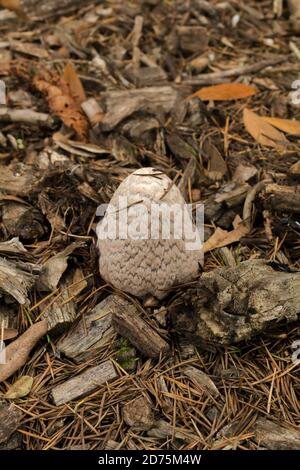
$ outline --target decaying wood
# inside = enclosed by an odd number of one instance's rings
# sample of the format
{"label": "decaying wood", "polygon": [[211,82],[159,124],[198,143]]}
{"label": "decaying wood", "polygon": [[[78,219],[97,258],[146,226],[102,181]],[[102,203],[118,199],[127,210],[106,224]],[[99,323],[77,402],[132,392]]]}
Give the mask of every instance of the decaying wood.
{"label": "decaying wood", "polygon": [[62,283],[61,284],[61,292],[54,301],[50,299],[47,306],[43,305],[43,314],[41,318],[44,320],[47,320],[48,326],[48,331],[55,335],[60,334],[66,331],[71,325],[74,321],[76,317],[76,309],[72,294],[69,293],[68,288],[71,282],[70,283],[69,279]]}
{"label": "decaying wood", "polygon": [[18,302],[23,305],[29,302],[27,295],[30,289],[33,285],[36,279],[35,275],[21,268],[18,268],[15,263],[10,262],[3,258],[0,258],[0,293],[8,294],[14,298]]}
{"label": "decaying wood", "polygon": [[24,240],[33,240],[42,237],[46,231],[44,224],[44,217],[38,209],[17,203],[5,203],[2,208],[2,220],[5,228],[9,234],[23,239]]}
{"label": "decaying wood", "polygon": [[48,18],[52,16],[59,16],[74,11],[74,10],[89,4],[92,0],[60,0],[59,2],[56,0],[49,0],[46,2],[41,2],[37,0],[20,0],[20,5],[23,12],[31,18],[37,18],[41,19],[44,18]]}
{"label": "decaying wood", "polygon": [[300,186],[285,186],[271,183],[273,184],[267,184],[265,188],[265,193],[267,200],[267,204],[272,206],[273,210],[300,213]]}
{"label": "decaying wood", "polygon": [[154,414],[151,406],[148,400],[143,396],[141,396],[125,404],[123,411],[123,415],[125,422],[135,430],[149,430],[153,426],[154,422]]}
{"label": "decaying wood", "polygon": [[0,383],[8,378],[26,363],[30,352],[35,345],[47,332],[47,323],[44,319],[34,324],[25,331],[21,336],[11,343],[5,348],[5,358],[6,362],[4,364],[0,364]]}
{"label": "decaying wood", "polygon": [[197,53],[199,54],[204,52],[208,46],[208,38],[207,29],[203,27],[199,26],[176,26],[176,32],[178,36],[179,41],[179,45],[182,50],[186,52]]}
{"label": "decaying wood", "polygon": [[233,208],[244,202],[248,192],[252,187],[247,183],[229,183],[224,185],[220,190],[205,200],[204,205],[204,210],[205,220],[209,222],[217,222],[218,220],[218,225],[225,225],[219,223],[219,219],[224,218],[224,210]]}
{"label": "decaying wood", "polygon": [[255,439],[259,446],[265,447],[272,450],[300,450],[300,430],[291,428],[292,427],[287,428],[281,425],[265,418],[261,418],[257,420],[254,428],[255,432]]}
{"label": "decaying wood", "polygon": [[49,127],[53,126],[54,121],[52,117],[48,114],[39,112],[29,109],[16,109],[2,108],[0,111],[0,121],[9,122],[16,122],[35,125],[40,125],[44,126]]}
{"label": "decaying wood", "polygon": [[111,341],[114,331],[112,325],[112,311],[115,307],[115,295],[110,295],[97,305],[81,319],[74,329],[69,332],[68,335],[61,339],[56,346],[59,351],[66,356],[78,362],[96,355],[99,348]]}
{"label": "decaying wood", "polygon": [[55,405],[60,405],[81,397],[93,391],[100,386],[117,378],[118,375],[111,361],[109,360],[97,366],[89,368],[82,373],[75,377],[74,377],[67,381],[54,387],[51,392]]}
{"label": "decaying wood", "polygon": [[113,324],[116,331],[122,336],[126,338],[140,351],[146,356],[151,357],[157,357],[162,353],[169,351],[169,346],[167,342],[159,336],[157,332],[152,329],[152,327],[141,318],[135,305],[120,297],[115,300],[115,307],[113,310]]}
{"label": "decaying wood", "polygon": [[19,240],[17,237],[16,237],[4,242],[0,242],[0,253],[5,253],[3,254],[8,255],[12,253],[25,253],[27,254],[28,252],[24,246]]}
{"label": "decaying wood", "polygon": [[216,84],[224,82],[224,79],[257,72],[267,67],[275,65],[283,62],[288,59],[285,57],[276,57],[276,58],[264,60],[250,65],[241,66],[227,70],[218,72],[206,73],[200,74],[190,79],[184,80],[184,83],[190,85],[209,85]]}
{"label": "decaying wood", "polygon": [[138,111],[156,115],[170,112],[173,108],[180,94],[171,86],[163,86],[161,87],[149,87],[125,91],[113,91],[106,93],[103,95],[106,107],[106,112],[101,123],[102,128],[107,131],[112,129],[119,124],[122,120]]}
{"label": "decaying wood", "polygon": [[5,404],[0,406],[0,445],[6,442],[18,427],[24,413],[13,404],[9,405]]}
{"label": "decaying wood", "polygon": [[36,187],[38,180],[37,173],[28,165],[17,163],[19,164],[8,166],[0,166],[0,191],[6,193],[15,195],[28,197],[31,191]]}
{"label": "decaying wood", "polygon": [[196,344],[202,345],[211,344],[232,344],[250,338],[276,326],[280,322],[291,322],[297,320],[300,309],[300,272],[284,272],[276,269],[276,263],[271,264],[264,260],[250,260],[241,263],[235,267],[217,269],[203,274],[197,286],[187,290],[178,298],[174,302],[170,309],[173,325],[178,332]]}

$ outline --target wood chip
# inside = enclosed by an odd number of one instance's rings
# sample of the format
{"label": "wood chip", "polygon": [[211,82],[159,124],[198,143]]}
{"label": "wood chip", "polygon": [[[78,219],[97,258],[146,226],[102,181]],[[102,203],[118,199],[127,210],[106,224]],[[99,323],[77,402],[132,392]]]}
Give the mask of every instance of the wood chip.
{"label": "wood chip", "polygon": [[97,366],[89,368],[79,375],[70,379],[65,382],[54,387],[51,392],[55,405],[61,405],[70,401],[75,400],[92,392],[100,386],[117,378],[118,375],[111,361],[108,360]]}
{"label": "wood chip", "polygon": [[147,323],[141,318],[135,306],[122,298],[118,298],[116,301],[116,305],[113,312],[113,324],[117,332],[122,336],[126,338],[139,350],[147,357],[157,357],[161,354],[165,353],[169,350],[169,346],[167,342],[159,336],[159,334]]}

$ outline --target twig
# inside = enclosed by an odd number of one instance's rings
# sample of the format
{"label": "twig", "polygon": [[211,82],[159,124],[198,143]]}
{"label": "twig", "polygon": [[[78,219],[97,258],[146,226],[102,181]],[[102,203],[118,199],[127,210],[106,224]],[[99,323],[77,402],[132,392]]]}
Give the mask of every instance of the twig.
{"label": "twig", "polygon": [[183,80],[182,83],[184,85],[195,85],[214,84],[219,83],[224,79],[231,77],[234,77],[246,74],[257,72],[269,66],[275,65],[285,61],[289,58],[288,57],[279,57],[272,59],[264,60],[260,62],[254,64],[242,66],[223,71],[217,72],[200,74],[191,79]]}

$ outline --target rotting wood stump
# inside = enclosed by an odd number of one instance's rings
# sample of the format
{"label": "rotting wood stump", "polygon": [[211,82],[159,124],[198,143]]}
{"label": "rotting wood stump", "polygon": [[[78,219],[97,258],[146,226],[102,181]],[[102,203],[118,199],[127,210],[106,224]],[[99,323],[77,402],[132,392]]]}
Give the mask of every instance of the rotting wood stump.
{"label": "rotting wood stump", "polygon": [[185,337],[194,344],[208,348],[218,345],[228,345],[249,339],[274,327],[279,323],[288,323],[297,320],[300,309],[300,271],[281,271],[282,265],[260,259],[241,262],[237,267],[217,269],[203,274],[196,287],[190,288],[172,302],[169,308],[173,325],[177,332]]}

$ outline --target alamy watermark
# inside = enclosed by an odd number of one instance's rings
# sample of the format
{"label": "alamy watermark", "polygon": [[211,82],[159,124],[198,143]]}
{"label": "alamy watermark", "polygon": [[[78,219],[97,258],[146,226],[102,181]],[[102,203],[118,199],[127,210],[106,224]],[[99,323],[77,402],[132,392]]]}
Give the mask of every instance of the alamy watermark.
{"label": "alamy watermark", "polygon": [[0,80],[0,106],[6,106],[6,86],[4,81],[2,80]]}
{"label": "alamy watermark", "polygon": [[292,361],[294,365],[300,365],[300,340],[296,340],[292,343],[291,347],[293,351],[292,356]]}
{"label": "alamy watermark", "polygon": [[[104,217],[97,227],[97,233],[98,239],[123,240],[127,239],[136,240],[180,240],[184,241],[186,250],[188,251],[201,249],[203,241],[204,227],[204,207],[201,203],[195,207],[191,204],[188,204],[156,202],[149,200],[130,203],[126,196],[120,196],[114,204],[101,204],[97,209],[96,215]],[[193,208],[195,213],[195,223],[193,223]]]}
{"label": "alamy watermark", "polygon": [[289,97],[291,101],[292,104],[296,105],[300,105],[300,79],[296,79],[298,80],[293,81],[291,87],[293,91],[292,90],[289,94]]}

